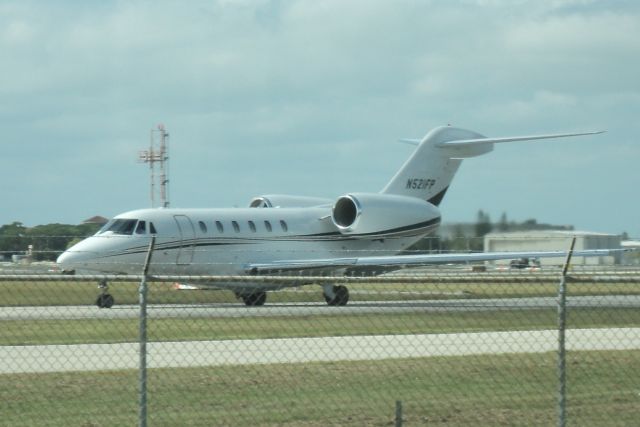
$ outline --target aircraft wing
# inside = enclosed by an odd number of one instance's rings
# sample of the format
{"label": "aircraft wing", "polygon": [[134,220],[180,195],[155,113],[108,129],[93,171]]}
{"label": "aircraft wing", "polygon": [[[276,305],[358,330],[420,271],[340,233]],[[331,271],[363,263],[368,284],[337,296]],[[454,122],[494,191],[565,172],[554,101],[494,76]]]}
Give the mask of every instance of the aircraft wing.
{"label": "aircraft wing", "polygon": [[[346,258],[299,260],[286,260],[263,263],[250,264],[246,266],[247,273],[256,275],[289,273],[294,274],[314,273],[340,270],[351,273],[362,273],[374,275],[390,271],[406,268],[439,264],[478,262],[496,260],[526,258],[561,258],[567,256],[568,251],[542,251],[512,252],[489,252],[432,254],[358,257]],[[572,256],[587,257],[611,256],[629,249],[596,249],[594,250],[574,250]]]}

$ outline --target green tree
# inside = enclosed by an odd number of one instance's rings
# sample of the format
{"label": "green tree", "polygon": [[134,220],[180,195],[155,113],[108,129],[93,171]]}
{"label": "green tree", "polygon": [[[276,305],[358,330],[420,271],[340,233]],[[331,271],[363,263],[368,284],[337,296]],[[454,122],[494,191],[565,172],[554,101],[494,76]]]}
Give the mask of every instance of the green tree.
{"label": "green tree", "polygon": [[473,238],[470,243],[470,249],[477,251],[481,251],[483,248],[483,237],[487,234],[492,231],[492,226],[489,214],[484,212],[483,210],[479,210],[477,216],[477,220],[475,226],[475,234]]}
{"label": "green tree", "polygon": [[14,222],[0,227],[0,254],[6,257],[9,257],[16,254],[24,254],[31,241],[27,235],[27,228],[20,222]]}
{"label": "green tree", "polygon": [[6,256],[10,256],[16,254],[24,254],[27,250],[29,245],[33,245],[33,259],[37,261],[46,260],[54,261],[59,254],[69,247],[70,242],[83,238],[95,233],[100,226],[93,224],[70,225],[66,224],[53,224],[41,225],[30,228],[25,227],[22,223],[18,222],[17,222],[0,227],[0,253]]}
{"label": "green tree", "polygon": [[503,212],[501,216],[500,220],[498,224],[498,231],[502,232],[506,232],[510,230],[509,224],[507,218],[506,212]]}
{"label": "green tree", "polygon": [[477,215],[477,220],[475,226],[475,237],[482,237],[491,231],[492,227],[489,214],[480,209]]}
{"label": "green tree", "polygon": [[453,230],[452,237],[445,239],[441,241],[441,251],[448,252],[455,252],[466,251],[470,250],[469,241],[469,236],[466,235],[463,226],[460,224],[455,224]]}

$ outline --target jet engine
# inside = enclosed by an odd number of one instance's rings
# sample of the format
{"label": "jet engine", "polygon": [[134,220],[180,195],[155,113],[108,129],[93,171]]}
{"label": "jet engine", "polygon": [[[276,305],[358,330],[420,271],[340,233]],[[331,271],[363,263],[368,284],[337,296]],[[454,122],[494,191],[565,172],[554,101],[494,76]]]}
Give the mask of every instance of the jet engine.
{"label": "jet engine", "polygon": [[249,207],[256,208],[298,208],[319,206],[326,205],[330,205],[334,200],[315,197],[311,197],[290,195],[263,195],[253,198],[251,201]]}
{"label": "jet engine", "polygon": [[331,218],[335,226],[344,234],[366,234],[386,232],[409,232],[432,225],[438,224],[440,220],[440,212],[438,208],[430,203],[417,198],[390,194],[366,193],[352,193],[339,197],[333,206]]}

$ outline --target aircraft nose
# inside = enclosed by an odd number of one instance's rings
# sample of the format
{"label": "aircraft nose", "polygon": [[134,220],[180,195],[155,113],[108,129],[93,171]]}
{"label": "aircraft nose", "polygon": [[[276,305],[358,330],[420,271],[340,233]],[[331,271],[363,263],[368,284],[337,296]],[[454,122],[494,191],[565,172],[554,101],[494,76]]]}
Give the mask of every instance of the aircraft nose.
{"label": "aircraft nose", "polygon": [[70,271],[83,266],[95,256],[93,249],[92,251],[91,243],[87,239],[78,243],[65,251],[57,258],[56,263],[60,266],[63,271]]}
{"label": "aircraft nose", "polygon": [[64,266],[65,262],[68,258],[68,254],[66,251],[61,254],[60,254],[56,260],[56,263],[61,266]]}
{"label": "aircraft nose", "polygon": [[63,271],[67,271],[72,270],[75,268],[77,260],[77,253],[72,252],[68,250],[64,252],[57,258],[56,263],[60,266]]}

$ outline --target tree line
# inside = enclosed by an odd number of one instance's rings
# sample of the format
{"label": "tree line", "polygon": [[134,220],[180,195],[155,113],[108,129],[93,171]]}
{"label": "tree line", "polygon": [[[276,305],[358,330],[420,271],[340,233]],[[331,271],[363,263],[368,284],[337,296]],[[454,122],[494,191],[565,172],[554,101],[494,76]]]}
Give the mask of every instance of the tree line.
{"label": "tree line", "polygon": [[58,255],[72,245],[84,238],[93,234],[98,231],[101,225],[95,224],[82,224],[78,225],[58,224],[54,224],[40,225],[32,227],[26,227],[20,222],[14,222],[0,227],[0,257],[9,258],[13,255],[21,255],[26,254],[30,244],[33,248],[32,260],[37,261],[55,261]]}
{"label": "tree line", "polygon": [[454,224],[452,234],[446,237],[437,234],[433,236],[426,237],[411,247],[408,251],[430,251],[447,252],[470,251],[482,251],[484,248],[484,236],[489,233],[494,232],[509,232],[539,230],[573,230],[573,226],[558,225],[554,225],[543,223],[538,223],[536,219],[530,219],[520,222],[512,221],[508,220],[506,213],[503,213],[498,222],[492,222],[489,214],[480,209],[477,213],[475,224]]}

